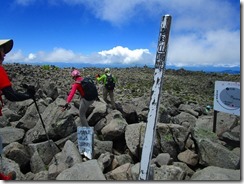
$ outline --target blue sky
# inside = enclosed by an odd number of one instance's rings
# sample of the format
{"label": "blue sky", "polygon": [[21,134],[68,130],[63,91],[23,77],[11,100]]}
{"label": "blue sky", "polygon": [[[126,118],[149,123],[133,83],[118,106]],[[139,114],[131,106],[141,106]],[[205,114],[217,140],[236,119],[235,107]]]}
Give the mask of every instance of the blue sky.
{"label": "blue sky", "polygon": [[14,41],[14,49],[5,57],[5,62],[31,63],[36,62],[59,62],[105,64],[113,64],[111,63],[136,65],[139,64],[154,65],[156,53],[161,17],[166,14],[170,14],[172,19],[167,58],[167,65],[180,67],[191,66],[224,66],[229,67],[236,66],[240,66],[240,1],[234,0],[132,0],[129,1],[125,0],[1,0],[0,23],[0,39],[5,39],[12,38]]}

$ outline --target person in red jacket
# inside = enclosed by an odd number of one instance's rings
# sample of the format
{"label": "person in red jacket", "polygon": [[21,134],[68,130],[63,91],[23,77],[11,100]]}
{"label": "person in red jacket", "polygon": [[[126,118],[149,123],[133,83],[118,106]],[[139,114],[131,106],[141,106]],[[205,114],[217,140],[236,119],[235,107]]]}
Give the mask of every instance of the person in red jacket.
{"label": "person in red jacket", "polygon": [[[28,88],[26,93],[20,93],[15,91],[12,87],[11,81],[10,80],[3,66],[3,63],[5,55],[12,49],[13,45],[13,40],[9,39],[10,40],[0,40],[0,79],[0,95],[4,95],[8,100],[13,101],[22,101],[33,98],[35,94],[35,90],[32,88]],[[4,102],[2,100],[1,98],[1,102]],[[2,103],[0,104],[4,105]]]}
{"label": "person in red jacket", "polygon": [[[2,116],[2,114],[1,110],[4,104],[3,103],[2,95],[4,95],[6,98],[7,99],[11,101],[21,101],[29,99],[33,99],[35,94],[35,89],[33,88],[28,88],[26,93],[20,93],[15,91],[12,87],[12,85],[7,73],[4,68],[3,65],[4,58],[7,53],[10,52],[13,46],[13,41],[12,39],[9,39],[5,40],[0,40],[0,116]],[[2,173],[0,173],[0,180],[14,180],[16,176],[16,173],[13,171],[6,175],[5,175]],[[2,139],[1,137],[0,135],[0,139]]]}
{"label": "person in red jacket", "polygon": [[67,109],[69,105],[69,104],[72,100],[76,92],[77,91],[78,91],[81,97],[79,109],[79,113],[80,119],[81,124],[76,125],[78,126],[89,127],[89,125],[86,117],[86,113],[89,107],[95,100],[93,100],[89,101],[84,98],[84,91],[79,82],[83,80],[83,76],[82,78],[81,75],[79,71],[75,69],[75,70],[72,71],[71,75],[72,77],[75,81],[76,82],[72,84],[72,87],[67,98],[66,103],[63,108],[63,111]]}

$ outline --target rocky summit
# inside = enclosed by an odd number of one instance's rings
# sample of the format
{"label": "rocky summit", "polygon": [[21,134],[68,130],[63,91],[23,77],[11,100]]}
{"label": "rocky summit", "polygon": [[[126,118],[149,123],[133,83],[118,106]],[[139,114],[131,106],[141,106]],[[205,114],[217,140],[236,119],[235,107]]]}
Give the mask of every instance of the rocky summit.
{"label": "rocky summit", "polygon": [[[61,106],[65,104],[67,96],[73,82],[70,73],[73,68],[60,68],[48,65],[40,66],[17,64],[6,64],[4,66],[11,79],[14,90],[25,91],[22,84],[34,85],[36,89],[36,96],[38,108],[44,123],[45,131],[33,100],[28,100],[20,102],[10,102],[4,98],[3,116],[0,117],[0,134],[3,139],[3,147],[0,171],[7,173],[14,170],[16,174],[16,180],[42,181],[49,180],[77,180],[82,181],[86,180],[99,181],[105,180],[130,181],[136,181],[139,177],[140,165],[149,108],[150,98],[153,81],[154,69],[146,67],[116,68],[111,68],[111,72],[117,79],[115,92],[116,109],[112,109],[111,104],[103,101],[102,96],[102,85],[96,82],[99,93],[99,99],[90,106],[86,114],[90,126],[94,128],[94,150],[92,159],[88,159],[79,153],[77,141],[77,123],[79,119],[78,111],[80,95],[75,95],[68,110],[61,112]],[[229,75],[231,74],[197,72],[181,70],[166,70],[164,74],[154,142],[153,152],[150,167],[152,171],[151,180],[196,181],[222,180],[227,181],[240,181],[241,177],[240,156],[240,146],[241,134],[240,117],[235,115],[221,112],[217,112],[216,132],[213,132],[213,124],[214,114],[213,105],[215,81],[225,81],[240,82],[241,74]],[[95,79],[95,75],[103,73],[104,68],[81,68],[80,71],[83,76],[90,76]]]}

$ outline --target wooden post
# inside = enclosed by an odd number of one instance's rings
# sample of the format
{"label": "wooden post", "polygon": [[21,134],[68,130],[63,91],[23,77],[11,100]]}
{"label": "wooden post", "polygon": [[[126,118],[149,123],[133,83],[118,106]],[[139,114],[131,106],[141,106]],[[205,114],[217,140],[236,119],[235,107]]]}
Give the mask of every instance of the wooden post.
{"label": "wooden post", "polygon": [[149,176],[152,172],[150,169],[150,163],[152,155],[154,143],[154,136],[156,128],[156,125],[158,117],[158,111],[160,103],[160,98],[163,81],[163,76],[165,69],[166,62],[167,48],[170,30],[171,20],[171,16],[169,15],[164,15],[162,18],[159,35],[157,51],[155,65],[154,82],[151,93],[151,97],[150,101],[149,110],[146,129],[143,147],[142,152],[140,167],[139,180],[146,180],[153,179],[153,176]]}
{"label": "wooden post", "polygon": [[214,114],[213,123],[213,132],[216,133],[216,129],[217,119],[217,115],[218,111],[214,110]]}

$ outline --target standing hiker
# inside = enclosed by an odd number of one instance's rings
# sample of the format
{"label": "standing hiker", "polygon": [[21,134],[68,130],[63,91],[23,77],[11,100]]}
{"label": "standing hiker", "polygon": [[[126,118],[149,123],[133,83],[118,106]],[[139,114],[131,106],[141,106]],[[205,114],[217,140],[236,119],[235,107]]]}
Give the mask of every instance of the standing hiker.
{"label": "standing hiker", "polygon": [[[2,64],[3,64],[4,58],[7,53],[10,52],[13,46],[13,40],[11,39],[7,39],[9,40],[0,40],[0,116],[2,116],[2,114],[1,110],[4,104],[3,105],[3,100],[1,96],[3,95],[10,101],[23,101],[25,100],[34,98],[35,92],[35,91],[34,87],[30,87],[28,88],[26,93],[20,93],[15,91],[12,87],[12,85],[6,71],[5,70]],[[0,179],[3,180],[11,180],[15,179],[16,175],[17,174],[13,171],[7,175],[5,175],[2,173],[0,173]],[[2,141],[0,141],[1,143],[2,145]],[[1,136],[0,139],[2,140]]]}
{"label": "standing hiker", "polygon": [[108,93],[111,101],[112,107],[114,109],[116,109],[116,107],[114,99],[114,89],[116,81],[114,77],[111,73],[109,68],[105,68],[105,75],[104,73],[101,77],[98,73],[96,76],[96,77],[99,82],[102,81],[103,83],[103,98],[106,103],[110,102],[107,99]]}
{"label": "standing hiker", "polygon": [[[66,103],[63,107],[63,111],[67,109],[74,96],[75,92],[78,91],[81,97],[79,109],[79,113],[81,125],[77,125],[77,127],[80,126],[89,127],[89,125],[86,117],[86,113],[90,105],[93,104],[93,103],[98,96],[97,91],[95,84],[92,87],[94,88],[90,89],[86,89],[86,87],[82,85],[81,81],[87,82],[86,78],[81,77],[80,72],[76,69],[72,71],[71,75],[72,77],[75,81],[72,85],[72,87],[66,101]],[[91,83],[90,83],[89,84],[93,84]],[[90,87],[89,85],[87,86]],[[96,91],[93,91],[94,90]]]}
{"label": "standing hiker", "polygon": [[[2,64],[4,60],[5,55],[12,49],[13,45],[13,40],[0,40],[0,79],[0,94],[5,96],[9,101],[22,101],[33,98],[35,94],[35,90],[33,86],[32,86],[28,88],[26,93],[20,93],[15,91],[12,87],[12,85],[6,71],[5,70]],[[0,98],[2,106],[3,106],[3,101],[0,95]]]}

